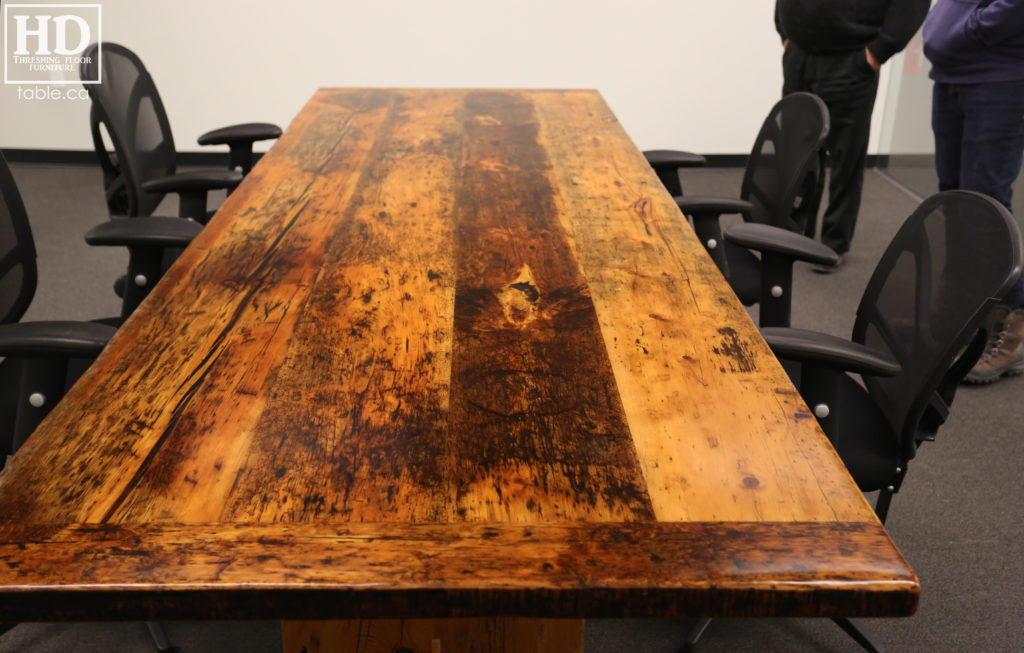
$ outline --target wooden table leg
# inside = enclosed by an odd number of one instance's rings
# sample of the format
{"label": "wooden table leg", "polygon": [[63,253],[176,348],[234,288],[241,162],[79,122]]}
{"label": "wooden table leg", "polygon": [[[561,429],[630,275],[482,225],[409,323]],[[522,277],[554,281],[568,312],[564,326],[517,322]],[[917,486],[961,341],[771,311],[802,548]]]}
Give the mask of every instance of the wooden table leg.
{"label": "wooden table leg", "polygon": [[282,623],[283,653],[394,653],[403,648],[415,653],[583,653],[584,620],[566,619],[497,618],[470,619],[408,620],[286,621]]}

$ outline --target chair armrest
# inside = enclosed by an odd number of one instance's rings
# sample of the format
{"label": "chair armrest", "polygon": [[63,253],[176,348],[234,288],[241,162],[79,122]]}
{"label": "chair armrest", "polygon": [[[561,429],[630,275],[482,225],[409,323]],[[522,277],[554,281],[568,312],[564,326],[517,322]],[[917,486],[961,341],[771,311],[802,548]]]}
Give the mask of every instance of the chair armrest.
{"label": "chair armrest", "polygon": [[142,185],[143,191],[158,193],[174,193],[228,189],[233,189],[241,183],[243,176],[237,171],[225,169],[207,169],[180,173],[147,181]]}
{"label": "chair armrest", "polygon": [[51,322],[26,322],[0,325],[0,356],[27,357],[88,358],[97,356],[117,329],[112,326],[90,322],[53,321]]}
{"label": "chair armrest", "polygon": [[202,229],[202,225],[187,219],[148,216],[107,222],[90,229],[85,236],[87,244],[97,246],[124,246],[128,248],[129,258],[127,276],[115,282],[115,291],[123,298],[121,316],[126,319],[148,294],[163,274],[166,268],[177,254],[175,250],[185,248]]}
{"label": "chair armrest", "polygon": [[642,153],[652,167],[656,169],[663,168],[669,168],[698,167],[706,165],[706,158],[701,155],[685,151],[671,150],[647,150]]}
{"label": "chair armrest", "polygon": [[724,235],[727,240],[743,247],[757,251],[777,253],[798,260],[825,265],[836,265],[840,256],[828,246],[800,234],[769,225],[750,223],[744,223],[731,226]]}
{"label": "chair armrest", "polygon": [[874,376],[892,377],[900,373],[901,367],[897,361],[887,354],[847,340],[826,334],[802,329],[775,327],[761,329],[762,335],[775,355],[780,358],[806,363],[823,365],[845,371]]}
{"label": "chair armrest", "polygon": [[198,145],[211,145],[241,143],[251,143],[257,141],[278,138],[282,132],[281,128],[276,125],[268,123],[244,123],[220,128],[202,134],[198,139]]}
{"label": "chair armrest", "polygon": [[239,172],[244,175],[250,171],[254,164],[255,157],[252,152],[253,143],[256,141],[276,138],[280,136],[282,132],[278,126],[267,123],[247,123],[222,128],[205,133],[198,138],[199,145],[227,144],[229,147],[228,168]]}
{"label": "chair armrest", "polygon": [[726,214],[749,214],[753,207],[750,202],[738,199],[706,196],[698,196],[686,195],[673,198],[683,213],[689,216],[693,214],[707,214],[712,213],[717,215]]}
{"label": "chair armrest", "polygon": [[85,235],[85,241],[91,246],[119,246],[134,247],[138,246],[159,247],[186,247],[203,228],[199,223],[179,218],[149,216],[105,222],[90,229]]}

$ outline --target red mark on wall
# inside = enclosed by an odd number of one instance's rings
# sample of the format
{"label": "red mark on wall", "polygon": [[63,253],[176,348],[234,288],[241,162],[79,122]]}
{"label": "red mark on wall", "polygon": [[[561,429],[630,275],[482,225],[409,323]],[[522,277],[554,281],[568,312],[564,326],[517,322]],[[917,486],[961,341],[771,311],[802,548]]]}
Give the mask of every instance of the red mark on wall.
{"label": "red mark on wall", "polygon": [[903,75],[913,76],[920,74],[924,57],[923,48],[923,38],[920,29],[912,39],[906,48],[905,53]]}

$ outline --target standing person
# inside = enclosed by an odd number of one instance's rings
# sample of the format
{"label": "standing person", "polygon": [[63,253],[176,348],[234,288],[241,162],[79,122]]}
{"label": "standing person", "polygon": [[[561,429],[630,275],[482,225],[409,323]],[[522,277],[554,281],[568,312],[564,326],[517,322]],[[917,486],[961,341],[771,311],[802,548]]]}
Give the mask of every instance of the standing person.
{"label": "standing person", "polygon": [[[929,0],[777,0],[775,21],[785,49],[783,55],[784,95],[799,91],[808,91],[821,97],[831,113],[831,128],[827,142],[831,170],[828,206],[822,220],[822,242],[840,254],[840,266],[850,248],[859,211],[872,112],[878,85],[878,72],[882,64],[905,47],[923,21],[930,5]],[[837,268],[816,268],[816,272],[828,272]]]}
{"label": "standing person", "polygon": [[[924,29],[924,53],[932,63],[933,95],[932,124],[935,137],[936,165],[940,190],[962,189],[980,192],[990,196],[1011,209],[1012,185],[1020,173],[1024,156],[1024,0],[939,0],[927,18]],[[995,313],[987,347],[981,358],[965,379],[972,383],[992,383],[1003,377],[1024,373],[1024,280],[1023,276],[1002,300]]]}

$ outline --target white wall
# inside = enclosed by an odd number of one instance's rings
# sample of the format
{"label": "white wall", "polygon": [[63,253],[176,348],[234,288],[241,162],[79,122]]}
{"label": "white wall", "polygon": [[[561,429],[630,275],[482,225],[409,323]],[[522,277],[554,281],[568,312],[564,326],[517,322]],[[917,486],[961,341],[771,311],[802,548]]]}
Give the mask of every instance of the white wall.
{"label": "white wall", "polygon": [[[179,151],[196,151],[195,139],[201,132],[233,122],[264,120],[286,125],[318,86],[582,87],[599,89],[640,148],[679,147],[707,153],[746,153],[764,114],[777,99],[781,90],[780,45],[773,26],[773,0],[365,0],[361,2],[329,0],[180,0],[176,2],[109,0],[103,2],[103,40],[121,43],[138,52],[156,79],[170,117]],[[86,101],[20,101],[13,86],[0,89],[0,148],[90,149]]]}

